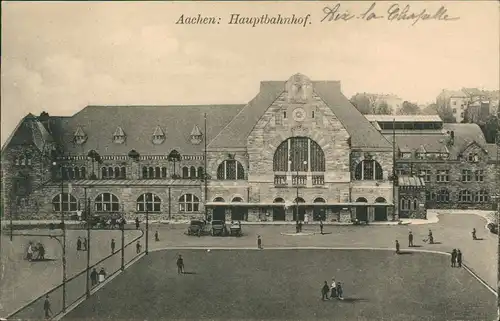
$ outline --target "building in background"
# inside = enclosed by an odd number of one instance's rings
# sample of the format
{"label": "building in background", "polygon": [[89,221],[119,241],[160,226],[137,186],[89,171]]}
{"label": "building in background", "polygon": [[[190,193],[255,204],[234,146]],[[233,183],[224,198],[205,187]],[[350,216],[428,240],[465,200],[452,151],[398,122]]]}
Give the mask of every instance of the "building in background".
{"label": "building in background", "polygon": [[465,117],[465,114],[468,102],[468,97],[465,93],[460,90],[444,90],[436,97],[436,103],[439,108],[449,108],[455,118],[457,123],[459,123],[463,121]]}
{"label": "building in background", "polygon": [[[396,169],[399,185],[398,193],[400,217],[404,217],[418,215],[419,209],[417,205],[425,204],[425,208],[492,209],[493,203],[491,196],[495,195],[496,187],[495,167],[496,157],[496,145],[486,143],[483,133],[477,124],[455,124],[443,123],[438,115],[401,116],[366,115],[367,119],[392,143],[394,136],[397,148]],[[425,196],[422,201],[422,189]]]}
{"label": "building in background", "polygon": [[495,115],[499,104],[499,91],[493,91],[481,90],[477,88],[463,88],[460,90],[443,90],[436,99],[436,104],[442,108],[450,108],[457,122],[458,123],[463,122],[483,124],[490,115]]}

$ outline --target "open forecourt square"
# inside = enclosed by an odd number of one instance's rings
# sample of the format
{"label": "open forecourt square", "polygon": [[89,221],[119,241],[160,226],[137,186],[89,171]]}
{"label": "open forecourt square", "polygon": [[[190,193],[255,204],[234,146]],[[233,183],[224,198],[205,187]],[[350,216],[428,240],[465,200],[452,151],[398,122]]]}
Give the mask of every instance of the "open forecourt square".
{"label": "open forecourt square", "polygon": [[[463,269],[450,267],[449,256],[431,253],[412,252],[396,255],[393,251],[359,250],[306,250],[284,249],[244,250],[197,250],[183,249],[155,251],[144,257],[67,315],[64,319],[101,320],[105,319],[120,320],[142,319],[155,320],[195,319],[226,320],[276,319],[297,320],[432,320],[493,320],[496,315],[496,296]],[[345,300],[322,301],[320,291],[325,280],[330,284],[333,277],[343,284]],[[176,259],[179,254],[184,258],[186,274],[177,275]]]}

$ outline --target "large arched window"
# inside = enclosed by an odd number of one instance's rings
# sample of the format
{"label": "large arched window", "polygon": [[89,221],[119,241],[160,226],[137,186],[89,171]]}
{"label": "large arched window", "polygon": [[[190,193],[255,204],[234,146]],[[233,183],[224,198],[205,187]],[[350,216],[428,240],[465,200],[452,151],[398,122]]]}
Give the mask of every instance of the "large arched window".
{"label": "large arched window", "polygon": [[180,212],[189,213],[191,212],[195,212],[199,211],[199,200],[197,196],[190,194],[184,194],[186,195],[182,195],[179,199],[179,208]]}
{"label": "large arched window", "polygon": [[119,211],[119,202],[118,197],[110,193],[102,193],[97,196],[95,200],[95,210],[98,212],[115,212]]}
{"label": "large arched window", "polygon": [[61,212],[61,208],[63,212],[72,211],[77,211],[78,203],[77,205],[77,200],[73,195],[66,193],[62,193],[64,194],[59,194],[54,197],[52,201],[53,206],[53,210],[56,212]]}
{"label": "large arched window", "polygon": [[244,179],[244,175],[245,175],[243,167],[241,163],[236,160],[225,160],[218,166],[217,173],[217,179],[222,180],[229,180]]}
{"label": "large arched window", "polygon": [[357,164],[355,171],[355,180],[383,180],[383,173],[381,165],[377,161],[373,160],[364,160]]}
{"label": "large arched window", "polygon": [[151,193],[145,193],[140,196],[137,200],[137,211],[140,212],[146,212],[146,210],[149,212],[160,212],[161,208],[161,201],[159,197],[155,194]]}
{"label": "large arched window", "polygon": [[314,141],[306,137],[292,137],[282,142],[275,151],[273,162],[273,170],[283,172],[297,171],[306,172],[310,171],[315,172],[325,172],[325,157],[322,148]]}

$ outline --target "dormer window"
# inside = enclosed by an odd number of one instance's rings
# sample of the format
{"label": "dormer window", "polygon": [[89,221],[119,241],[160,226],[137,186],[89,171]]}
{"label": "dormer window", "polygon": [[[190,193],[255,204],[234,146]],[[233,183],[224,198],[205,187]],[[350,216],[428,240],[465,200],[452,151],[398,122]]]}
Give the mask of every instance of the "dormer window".
{"label": "dormer window", "polygon": [[153,144],[162,144],[165,140],[165,135],[163,131],[160,127],[161,126],[157,126],[153,134],[152,140]]}
{"label": "dormer window", "polygon": [[125,141],[126,140],[126,136],[123,130],[120,126],[118,126],[115,131],[113,135],[113,142],[117,144],[123,144]]}
{"label": "dormer window", "polygon": [[86,134],[80,126],[79,126],[75,132],[74,135],[74,141],[75,143],[80,145],[86,142],[87,138],[87,136]]}
{"label": "dormer window", "polygon": [[190,135],[190,139],[192,144],[199,144],[202,142],[202,138],[203,136],[198,126],[196,125],[194,125]]}
{"label": "dormer window", "polygon": [[479,160],[479,156],[476,154],[471,153],[467,155],[467,161],[472,162],[478,162]]}

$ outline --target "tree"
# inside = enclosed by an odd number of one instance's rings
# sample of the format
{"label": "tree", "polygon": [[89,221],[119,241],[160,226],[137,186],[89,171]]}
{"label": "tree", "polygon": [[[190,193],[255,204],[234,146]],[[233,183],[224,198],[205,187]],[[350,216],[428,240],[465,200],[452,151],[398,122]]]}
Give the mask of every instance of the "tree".
{"label": "tree", "polygon": [[428,105],[423,109],[422,110],[422,114],[425,115],[438,115],[438,108],[437,104],[433,103]]}
{"label": "tree", "polygon": [[417,115],[421,113],[420,108],[416,104],[406,101],[404,101],[401,108],[398,112],[399,114],[404,115]]}
{"label": "tree", "polygon": [[374,110],[374,107],[372,102],[370,98],[365,94],[358,94],[360,93],[353,95],[350,100],[351,103],[363,114],[372,114]]}
{"label": "tree", "polygon": [[392,108],[388,105],[386,101],[381,101],[378,105],[375,111],[375,114],[384,115],[388,115],[392,114]]}
{"label": "tree", "polygon": [[500,120],[497,116],[491,115],[487,120],[485,124],[480,126],[485,136],[487,143],[495,143],[495,138],[500,131]]}

